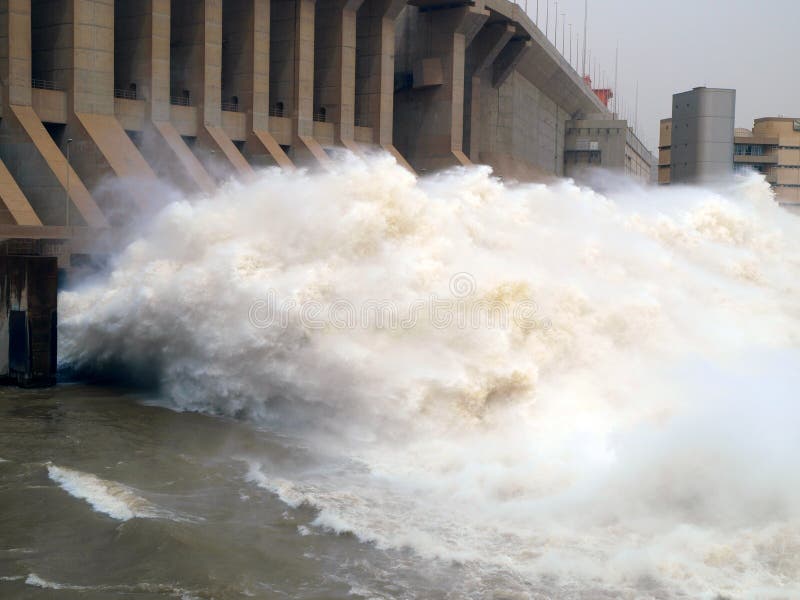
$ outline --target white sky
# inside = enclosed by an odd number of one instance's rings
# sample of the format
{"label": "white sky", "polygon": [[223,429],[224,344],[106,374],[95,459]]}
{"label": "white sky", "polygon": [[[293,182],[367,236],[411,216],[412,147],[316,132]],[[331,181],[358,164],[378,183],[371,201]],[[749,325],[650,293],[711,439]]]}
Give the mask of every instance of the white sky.
{"label": "white sky", "polygon": [[[733,88],[737,89],[736,126],[751,128],[754,118],[783,115],[800,118],[800,0],[589,0],[588,36],[592,59],[597,59],[609,86],[613,88],[615,47],[619,42],[619,95],[632,124],[635,111],[635,88],[638,80],[638,134],[653,152],[657,149],[659,119],[671,116],[671,94],[700,86]],[[558,49],[562,47],[562,12],[566,15],[566,38],[565,53],[569,59],[569,23],[573,25],[573,64],[577,64],[578,56],[575,46],[578,36],[583,34],[584,0],[559,0],[558,5]],[[538,0],[540,29],[545,30],[545,8],[550,5],[549,39],[554,40],[555,5],[553,0]],[[516,0],[519,5],[527,4],[528,14],[535,20],[537,0]]]}

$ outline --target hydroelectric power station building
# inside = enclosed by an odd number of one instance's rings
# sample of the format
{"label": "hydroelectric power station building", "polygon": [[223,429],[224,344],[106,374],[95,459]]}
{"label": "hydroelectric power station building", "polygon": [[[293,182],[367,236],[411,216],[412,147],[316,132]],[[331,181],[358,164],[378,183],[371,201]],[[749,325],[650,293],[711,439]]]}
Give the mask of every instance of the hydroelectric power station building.
{"label": "hydroelectric power station building", "polygon": [[[186,191],[211,194],[220,182],[232,176],[246,179],[261,165],[327,167],[337,147],[359,153],[381,148],[418,174],[471,163],[490,164],[498,175],[524,181],[559,175],[581,163],[625,170],[626,157],[637,156],[636,168],[626,171],[647,180],[641,159],[653,163],[624,121],[615,120],[606,105],[610,90],[594,90],[519,6],[507,0],[77,0],[0,0],[0,242],[0,254],[56,258],[60,269],[70,268],[102,232],[126,221],[152,199],[160,179]],[[27,314],[26,299],[43,310],[27,274],[40,272],[30,260],[0,279],[0,377],[8,373],[9,310]],[[28,339],[34,325],[17,314],[15,332]],[[583,129],[621,142],[589,140]]]}

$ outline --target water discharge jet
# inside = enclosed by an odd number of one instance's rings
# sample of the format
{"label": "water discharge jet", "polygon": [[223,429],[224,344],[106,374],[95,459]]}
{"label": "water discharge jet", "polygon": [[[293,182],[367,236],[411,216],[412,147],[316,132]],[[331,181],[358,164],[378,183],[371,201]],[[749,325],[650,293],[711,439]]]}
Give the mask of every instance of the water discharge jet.
{"label": "water discharge jet", "polygon": [[[270,490],[291,505],[312,507],[315,531],[350,532],[382,549],[407,548],[428,561],[459,561],[481,576],[520,579],[533,589],[554,581],[548,592],[599,590],[610,597],[640,594],[697,596],[795,593],[800,567],[785,551],[800,546],[800,481],[796,470],[798,409],[793,401],[800,334],[798,220],[775,204],[766,183],[757,177],[737,178],[727,189],[610,187],[603,195],[565,182],[548,185],[502,185],[484,168],[464,168],[418,180],[386,156],[340,161],[326,174],[262,172],[252,184],[229,183],[213,198],[173,201],[154,217],[144,234],[116,258],[107,279],[61,295],[61,360],[74,366],[96,365],[112,358],[135,365],[158,359],[165,402],[182,409],[237,416],[299,438],[326,466],[284,467],[255,453],[245,457],[249,482]],[[509,307],[533,299],[549,328],[444,326],[422,317],[409,329],[363,325],[310,327],[298,314],[273,327],[253,327],[248,310],[270,290],[299,306],[388,301],[405,308],[422,299],[452,297],[454,289],[476,303],[490,300]],[[457,273],[469,273],[474,285],[450,288]]]}

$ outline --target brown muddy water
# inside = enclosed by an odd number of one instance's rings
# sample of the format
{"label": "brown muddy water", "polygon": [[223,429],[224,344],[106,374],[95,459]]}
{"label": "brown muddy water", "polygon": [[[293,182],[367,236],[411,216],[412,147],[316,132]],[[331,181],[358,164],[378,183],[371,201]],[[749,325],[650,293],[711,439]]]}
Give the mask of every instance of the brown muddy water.
{"label": "brown muddy water", "polygon": [[[388,573],[409,558],[399,553],[393,556],[357,541],[353,536],[310,530],[315,511],[303,505],[293,509],[248,479],[246,457],[261,456],[290,468],[308,459],[294,442],[231,420],[188,413],[177,413],[148,403],[146,398],[118,390],[80,385],[65,385],[37,392],[8,388],[0,392],[0,598],[127,599],[166,598],[290,598],[321,599],[406,596],[400,583]],[[366,582],[373,590],[368,593],[358,591]]]}

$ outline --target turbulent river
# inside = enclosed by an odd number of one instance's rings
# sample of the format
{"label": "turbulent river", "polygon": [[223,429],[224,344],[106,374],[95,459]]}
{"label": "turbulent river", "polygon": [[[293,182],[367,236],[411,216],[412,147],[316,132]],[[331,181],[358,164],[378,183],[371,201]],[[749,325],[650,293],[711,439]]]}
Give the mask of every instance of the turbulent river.
{"label": "turbulent river", "polygon": [[534,185],[502,183],[481,167],[416,179],[385,156],[343,159],[327,174],[263,172],[250,183],[230,183],[212,198],[170,198],[134,231],[106,271],[59,296],[60,361],[65,372],[119,382],[115,387],[63,384],[51,390],[0,392],[0,596],[11,598],[231,598],[498,599],[798,598],[800,589],[800,219],[777,205],[763,179],[742,176],[717,189],[639,187],[607,180],[603,194],[565,182]]}

